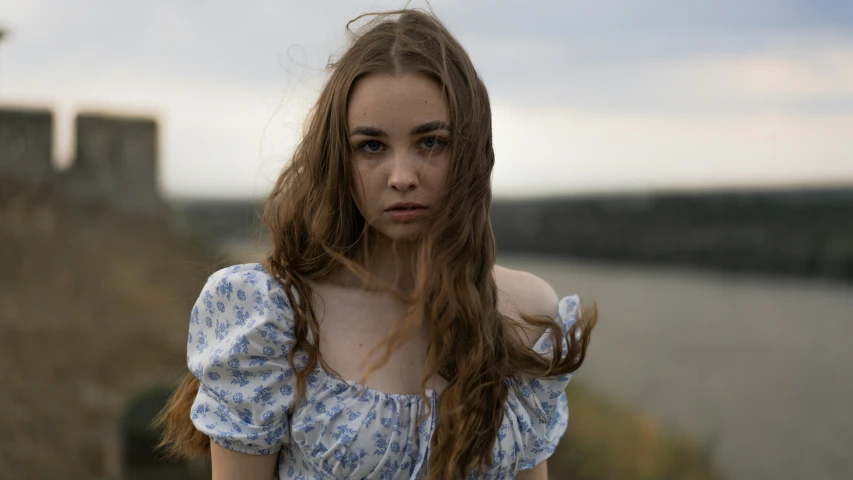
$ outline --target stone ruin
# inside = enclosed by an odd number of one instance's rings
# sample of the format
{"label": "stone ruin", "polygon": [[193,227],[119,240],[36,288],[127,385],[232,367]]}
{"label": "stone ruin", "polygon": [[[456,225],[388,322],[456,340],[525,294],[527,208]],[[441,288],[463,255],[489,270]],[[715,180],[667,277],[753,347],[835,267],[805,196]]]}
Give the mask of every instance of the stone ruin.
{"label": "stone ruin", "polygon": [[[70,199],[84,205],[107,204],[110,209],[134,218],[143,217],[155,226],[169,210],[158,189],[158,125],[156,119],[82,111],[75,118],[73,158],[69,168],[57,169],[55,159],[55,115],[48,109],[0,107],[0,195],[0,200],[14,200],[7,204],[0,204],[0,224],[12,217],[2,215],[4,208],[15,209],[15,192],[48,196],[52,190],[62,190],[61,200]],[[74,410],[76,418],[87,418],[88,430],[66,428],[63,434],[81,444],[79,463],[87,465],[93,478],[114,480],[140,478],[141,471],[161,479],[169,472],[168,468],[178,469],[179,478],[203,477],[204,463],[164,464],[151,449],[155,434],[148,429],[149,422],[171,391],[171,375],[166,375],[174,363],[173,358],[148,357],[150,375],[119,385],[103,372],[83,371],[81,377],[97,377],[75,381],[77,390],[60,393],[69,396],[69,409]],[[19,445],[30,445],[17,437],[0,448],[0,478],[42,478],[33,470],[20,471],[20,468],[33,468],[34,463],[55,464],[70,452],[51,452],[49,462],[28,460],[10,466],[3,462],[27,449]],[[6,402],[31,402],[25,408],[38,410],[44,406],[40,399],[25,397],[31,390],[24,389],[20,396]],[[114,327],[111,340],[127,342],[127,337],[146,330]],[[166,330],[162,339],[155,337],[148,340],[161,351],[169,351],[171,330]],[[99,227],[86,224],[87,234],[99,235],[110,231],[111,225],[102,223]],[[163,239],[159,252],[181,259],[183,252],[170,253],[171,243]],[[93,315],[79,321],[79,328],[94,331]],[[68,362],[67,358],[50,357],[46,354],[41,360],[52,362]],[[0,312],[0,324],[11,319],[7,310]],[[91,308],[96,312],[107,308],[93,302]],[[33,210],[50,214],[46,207]],[[161,237],[154,232],[150,238],[156,240]],[[18,279],[18,272],[14,270],[12,280]],[[66,478],[82,478],[70,473]],[[89,272],[80,272],[82,280]]]}
{"label": "stone ruin", "polygon": [[158,125],[156,119],[91,112],[78,113],[75,120],[75,153],[70,169],[59,171],[54,166],[54,113],[46,109],[0,108],[0,186],[4,177],[13,177],[32,182],[55,182],[75,197],[88,201],[102,200],[124,211],[152,214],[159,212],[164,205],[158,187]]}

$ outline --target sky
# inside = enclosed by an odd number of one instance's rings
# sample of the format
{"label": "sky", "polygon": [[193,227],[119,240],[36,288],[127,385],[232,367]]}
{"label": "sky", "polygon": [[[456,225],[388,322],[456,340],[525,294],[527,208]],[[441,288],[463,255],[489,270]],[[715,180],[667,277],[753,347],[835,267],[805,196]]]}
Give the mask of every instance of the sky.
{"label": "sky", "polygon": [[[430,6],[465,47],[488,88],[492,103],[496,159],[492,187],[497,197],[569,195],[603,192],[853,185],[853,2],[846,0],[601,0],[596,2],[573,0],[432,0]],[[160,123],[159,187],[167,197],[261,197],[268,191],[299,138],[302,119],[319,93],[329,58],[346,47],[346,22],[362,13],[403,7],[406,1],[315,0],[173,1],[76,0],[72,3],[58,0],[0,0],[0,27],[9,31],[0,45],[0,105],[48,107],[56,111],[56,159],[60,168],[71,163],[73,115],[82,110],[156,116]],[[425,7],[426,2],[412,1],[410,6]]]}

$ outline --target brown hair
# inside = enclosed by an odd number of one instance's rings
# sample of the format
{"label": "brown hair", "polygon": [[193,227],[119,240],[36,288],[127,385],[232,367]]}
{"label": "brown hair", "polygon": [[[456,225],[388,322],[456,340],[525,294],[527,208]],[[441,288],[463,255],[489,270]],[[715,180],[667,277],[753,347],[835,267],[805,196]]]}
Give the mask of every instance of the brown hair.
{"label": "brown hair", "polygon": [[[410,307],[409,314],[399,320],[376,349],[385,349],[381,359],[367,370],[363,379],[386,363],[393,349],[409,340],[424,323],[430,339],[420,388],[424,398],[426,382],[436,374],[448,381],[439,398],[437,429],[432,434],[429,479],[444,479],[467,474],[492,463],[492,451],[503,417],[510,376],[543,377],[572,373],[582,364],[597,315],[595,306],[582,313],[565,337],[569,350],[563,353],[562,330],[554,319],[524,315],[521,323],[499,314],[497,288],[493,275],[496,247],[489,219],[491,196],[490,178],[494,160],[488,92],[464,49],[434,15],[413,9],[377,14],[354,38],[351,45],[336,63],[330,64],[330,76],[306,123],[302,140],[265,202],[262,218],[271,236],[273,248],[264,265],[280,281],[295,311],[294,330],[296,346],[308,356],[307,366],[298,370],[294,362],[297,348],[291,350],[289,361],[296,374],[297,405],[305,397],[307,378],[319,363],[329,371],[319,352],[319,325],[312,305],[309,281],[323,280],[342,265],[364,278],[368,271],[357,261],[366,247],[368,227],[352,199],[350,156],[352,152],[347,136],[347,101],[354,84],[365,75],[376,73],[398,75],[411,73],[429,76],[441,87],[449,110],[452,131],[450,172],[446,195],[431,227],[416,244],[414,289],[403,297]],[[158,419],[164,430],[161,446],[174,456],[191,456],[207,453],[209,439],[194,429],[188,414],[200,381],[189,373]],[[554,356],[548,357],[537,354],[518,328],[523,325],[551,329]]]}

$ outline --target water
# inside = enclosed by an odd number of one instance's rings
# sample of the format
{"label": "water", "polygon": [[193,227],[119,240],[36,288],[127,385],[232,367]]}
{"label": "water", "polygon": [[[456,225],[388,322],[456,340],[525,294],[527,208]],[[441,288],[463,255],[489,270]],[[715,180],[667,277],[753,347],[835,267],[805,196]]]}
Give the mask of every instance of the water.
{"label": "water", "polygon": [[714,459],[730,479],[853,479],[853,286],[787,279],[772,279],[641,267],[611,266],[554,259],[501,257],[501,265],[531,271],[548,280],[560,295],[576,293],[599,302],[600,322],[594,334],[587,361],[575,378],[614,398],[651,414],[671,429],[691,435],[714,445]]}
{"label": "water", "polygon": [[[579,292],[586,301],[598,300],[600,318],[586,362],[576,376],[576,380],[654,417],[671,430],[689,435],[712,446],[714,459],[730,480],[853,479],[853,290],[853,286],[797,279],[778,279],[672,269],[606,265],[549,258],[501,256],[499,264],[532,272],[548,280],[561,296]],[[242,261],[260,258],[250,245],[234,245],[232,250]]]}

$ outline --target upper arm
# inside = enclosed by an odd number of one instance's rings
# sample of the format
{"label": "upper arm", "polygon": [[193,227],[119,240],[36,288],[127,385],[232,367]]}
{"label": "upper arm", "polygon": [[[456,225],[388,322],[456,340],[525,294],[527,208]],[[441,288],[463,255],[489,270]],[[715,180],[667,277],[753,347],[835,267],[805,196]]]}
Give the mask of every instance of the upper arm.
{"label": "upper arm", "polygon": [[[543,316],[553,319],[557,317],[559,300],[556,292],[550,284],[536,275],[526,272],[513,270],[495,265],[495,278],[499,292],[499,308],[502,314],[517,320],[521,319],[520,313],[535,316]],[[523,329],[531,345],[544,333],[544,326],[537,329],[525,326]]]}
{"label": "upper arm", "polygon": [[199,380],[199,387],[190,411],[190,419],[197,430],[211,438],[211,462],[215,478],[221,480],[249,478],[271,479],[275,470],[277,453],[289,440],[289,417],[294,401],[293,372],[287,358],[280,352],[292,346],[292,311],[286,301],[286,294],[268,274],[248,264],[226,268],[210,276],[191,313],[187,353],[188,367]]}
{"label": "upper arm", "polygon": [[211,441],[210,448],[212,475],[212,480],[241,480],[245,479],[272,480],[275,476],[278,454],[264,455],[251,455],[237,452],[223,447]]}
{"label": "upper arm", "polygon": [[548,480],[547,465],[547,460],[544,460],[536,465],[533,469],[519,471],[515,478],[518,480]]}
{"label": "upper arm", "polygon": [[519,285],[516,285],[519,307],[523,313],[539,316],[546,316],[553,319],[557,316],[559,300],[557,294],[551,285],[543,279],[533,274],[526,272],[518,272]]}

